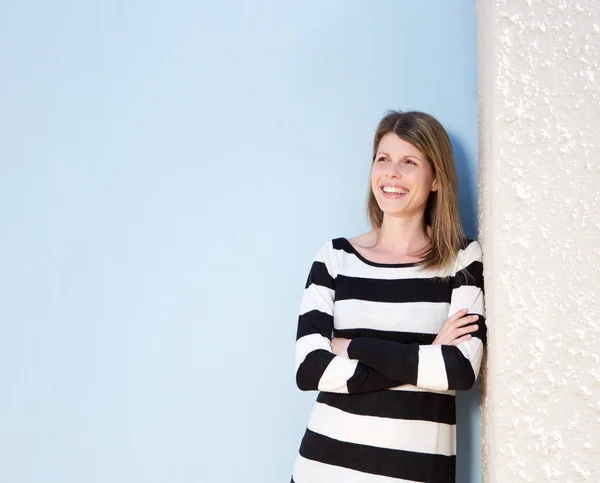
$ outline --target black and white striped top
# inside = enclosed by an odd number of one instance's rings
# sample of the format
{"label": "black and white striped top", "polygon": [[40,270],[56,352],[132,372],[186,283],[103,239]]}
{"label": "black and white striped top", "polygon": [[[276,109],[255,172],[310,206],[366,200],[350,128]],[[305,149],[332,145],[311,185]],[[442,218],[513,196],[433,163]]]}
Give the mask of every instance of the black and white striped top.
{"label": "black and white striped top", "polygon": [[[455,390],[466,390],[472,387],[479,373],[486,336],[484,312],[482,251],[478,241],[468,240],[457,255],[454,266],[442,273],[420,268],[415,263],[385,264],[372,262],[362,257],[344,237],[329,242],[320,249],[310,271],[301,304],[296,343],[296,381],[301,390],[320,390],[294,466],[292,483],[347,483],[454,482],[456,450]],[[469,314],[477,314],[479,328],[472,339],[457,346],[431,345],[447,318],[462,308],[469,308]],[[330,340],[331,336],[353,339],[348,348],[349,359],[331,353]]]}

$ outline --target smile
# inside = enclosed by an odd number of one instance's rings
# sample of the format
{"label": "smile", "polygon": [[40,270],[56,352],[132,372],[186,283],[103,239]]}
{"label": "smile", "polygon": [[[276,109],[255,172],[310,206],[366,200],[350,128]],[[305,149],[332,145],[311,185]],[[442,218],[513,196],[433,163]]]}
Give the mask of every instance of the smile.
{"label": "smile", "polygon": [[389,185],[385,185],[380,188],[382,192],[384,198],[392,199],[396,199],[406,196],[409,190],[399,186]]}
{"label": "smile", "polygon": [[391,186],[385,186],[381,188],[384,193],[391,193],[404,194],[408,193],[408,190],[399,187]]}

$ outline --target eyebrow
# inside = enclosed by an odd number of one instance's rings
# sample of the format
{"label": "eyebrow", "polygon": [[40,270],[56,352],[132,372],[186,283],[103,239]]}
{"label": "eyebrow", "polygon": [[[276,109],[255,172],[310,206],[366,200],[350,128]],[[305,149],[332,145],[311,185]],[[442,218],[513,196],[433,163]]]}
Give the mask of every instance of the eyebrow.
{"label": "eyebrow", "polygon": [[[420,161],[422,161],[422,160],[419,156],[413,155],[405,155],[407,156],[403,156],[403,158],[414,158]],[[387,156],[387,157],[391,157],[389,154],[389,153],[378,151],[375,156],[376,157],[381,154]]]}

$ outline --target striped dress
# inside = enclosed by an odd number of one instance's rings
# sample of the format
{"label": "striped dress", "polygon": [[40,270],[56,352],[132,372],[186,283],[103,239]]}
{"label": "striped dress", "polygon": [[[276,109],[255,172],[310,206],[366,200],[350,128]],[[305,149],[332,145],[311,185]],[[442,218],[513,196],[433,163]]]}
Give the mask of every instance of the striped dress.
{"label": "striped dress", "polygon": [[[342,483],[455,482],[456,445],[455,390],[470,390],[478,376],[486,337],[484,313],[482,251],[478,241],[467,240],[457,255],[453,266],[443,273],[424,270],[414,263],[392,264],[375,263],[362,257],[344,237],[329,242],[320,249],[310,271],[301,304],[296,343],[296,379],[299,389],[319,391],[293,470],[292,483]],[[479,316],[478,329],[470,340],[457,346],[431,345],[448,317],[463,308]],[[331,352],[330,340],[331,336],[353,339],[348,348],[349,358],[337,356]]]}

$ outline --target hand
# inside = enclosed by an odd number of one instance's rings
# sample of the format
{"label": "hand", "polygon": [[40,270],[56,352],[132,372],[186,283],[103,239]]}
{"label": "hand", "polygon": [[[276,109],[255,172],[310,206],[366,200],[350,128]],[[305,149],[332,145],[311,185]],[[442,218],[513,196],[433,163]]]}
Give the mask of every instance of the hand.
{"label": "hand", "polygon": [[338,338],[331,338],[331,348],[333,353],[339,356],[348,358],[347,350],[350,343],[352,339]]}
{"label": "hand", "polygon": [[444,324],[432,344],[436,345],[457,345],[472,338],[471,333],[478,331],[478,325],[467,325],[472,324],[478,320],[479,316],[476,315],[464,316],[469,310],[465,308],[460,310],[450,317]]}

